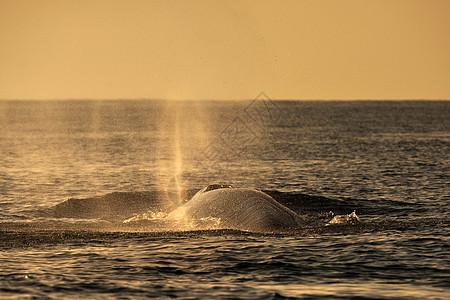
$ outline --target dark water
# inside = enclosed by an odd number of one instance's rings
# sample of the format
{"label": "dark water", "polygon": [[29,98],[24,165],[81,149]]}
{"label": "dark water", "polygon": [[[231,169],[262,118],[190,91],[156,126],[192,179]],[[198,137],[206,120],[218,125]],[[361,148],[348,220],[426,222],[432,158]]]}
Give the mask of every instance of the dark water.
{"label": "dark water", "polygon": [[[450,295],[449,156],[450,134],[449,102],[275,102],[264,99],[256,102],[73,101],[51,102],[0,102],[0,298],[10,299],[37,298],[92,298],[206,298],[407,299],[448,299]],[[215,224],[209,229],[169,227],[164,215],[201,188],[217,182],[264,190],[276,200],[300,214],[308,221],[305,227],[286,233],[263,233],[222,229]],[[349,214],[355,210],[360,219],[360,223],[326,224],[335,214]]]}

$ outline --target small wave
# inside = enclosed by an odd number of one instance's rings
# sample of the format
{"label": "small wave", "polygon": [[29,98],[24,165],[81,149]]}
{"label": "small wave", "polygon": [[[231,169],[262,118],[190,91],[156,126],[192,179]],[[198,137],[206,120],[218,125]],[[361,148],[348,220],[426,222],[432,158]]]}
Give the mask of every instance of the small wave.
{"label": "small wave", "polygon": [[394,221],[362,222],[355,224],[333,224],[329,226],[312,226],[283,233],[265,232],[252,232],[232,229],[164,230],[150,231],[137,224],[123,224],[119,225],[103,224],[77,224],[58,223],[0,223],[0,229],[2,233],[0,240],[0,249],[46,247],[60,245],[104,245],[114,243],[145,243],[155,238],[196,238],[229,236],[256,237],[267,237],[318,236],[342,234],[349,235],[372,233],[383,231],[398,232],[432,230],[448,230],[450,223],[450,219],[442,219],[434,218],[409,221]]}

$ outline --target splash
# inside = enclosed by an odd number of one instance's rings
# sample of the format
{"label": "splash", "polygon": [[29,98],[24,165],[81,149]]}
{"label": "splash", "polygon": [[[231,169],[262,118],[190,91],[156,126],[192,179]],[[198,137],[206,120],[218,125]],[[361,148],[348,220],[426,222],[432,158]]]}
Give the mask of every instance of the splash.
{"label": "splash", "polygon": [[162,230],[175,231],[200,230],[208,230],[221,229],[221,218],[211,217],[210,216],[206,217],[197,219],[187,219],[182,217],[174,218],[168,218],[168,214],[160,211],[156,212],[152,211],[147,212],[142,214],[135,214],[131,217],[121,222],[126,225],[135,226],[143,226],[147,225],[150,226],[155,225],[155,221],[159,226],[153,229]]}
{"label": "splash", "polygon": [[144,220],[152,220],[150,221],[157,220],[162,220],[166,218],[168,214],[163,212],[158,212],[148,211],[148,212],[141,214],[134,214],[132,217],[125,220],[121,223],[126,224],[136,222]]}
{"label": "splash", "polygon": [[359,217],[356,215],[356,211],[353,211],[352,213],[345,215],[336,215],[325,225],[328,226],[334,224],[354,224],[352,225],[359,223],[360,221]]}

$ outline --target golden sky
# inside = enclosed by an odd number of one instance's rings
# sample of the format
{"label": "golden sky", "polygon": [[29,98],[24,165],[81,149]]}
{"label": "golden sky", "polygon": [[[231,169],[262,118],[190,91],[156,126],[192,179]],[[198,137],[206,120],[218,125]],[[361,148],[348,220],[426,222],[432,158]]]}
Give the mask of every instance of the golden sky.
{"label": "golden sky", "polygon": [[251,99],[263,91],[273,99],[450,99],[450,0],[359,0],[229,1],[71,0],[0,0],[0,99],[97,99],[128,98],[199,99]]}

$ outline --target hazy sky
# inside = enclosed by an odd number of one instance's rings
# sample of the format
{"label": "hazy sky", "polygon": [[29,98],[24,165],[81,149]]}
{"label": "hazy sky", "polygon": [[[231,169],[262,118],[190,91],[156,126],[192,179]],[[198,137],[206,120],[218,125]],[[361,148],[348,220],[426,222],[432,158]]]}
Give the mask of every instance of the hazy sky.
{"label": "hazy sky", "polygon": [[256,1],[218,1],[84,0],[62,1],[0,0],[0,99],[135,98],[202,99],[250,99],[264,91],[273,99],[450,99],[450,0],[425,0],[421,1],[405,0]]}

